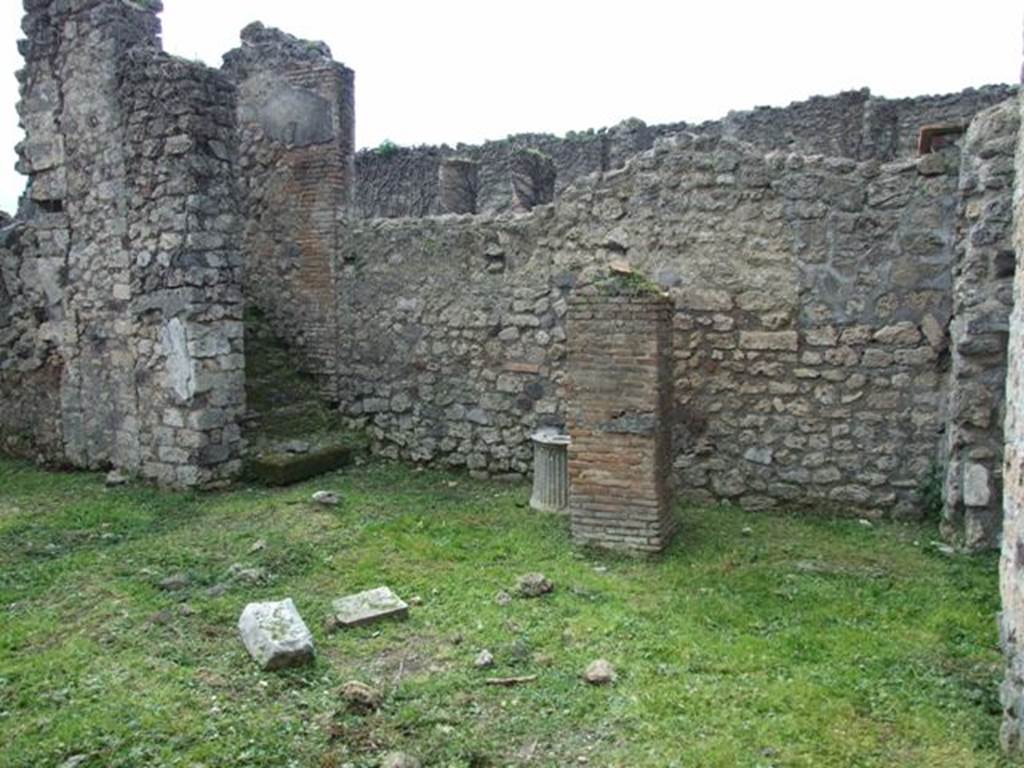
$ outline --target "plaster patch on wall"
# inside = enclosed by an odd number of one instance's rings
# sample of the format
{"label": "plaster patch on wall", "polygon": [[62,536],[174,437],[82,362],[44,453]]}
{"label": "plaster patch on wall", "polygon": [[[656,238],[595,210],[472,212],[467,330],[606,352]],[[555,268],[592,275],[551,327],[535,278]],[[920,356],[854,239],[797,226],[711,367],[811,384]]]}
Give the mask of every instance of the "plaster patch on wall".
{"label": "plaster patch on wall", "polygon": [[186,327],[178,318],[173,318],[165,324],[161,332],[161,342],[166,358],[166,379],[168,388],[174,393],[181,402],[188,402],[195,393],[195,370],[194,363],[188,351],[188,343]]}

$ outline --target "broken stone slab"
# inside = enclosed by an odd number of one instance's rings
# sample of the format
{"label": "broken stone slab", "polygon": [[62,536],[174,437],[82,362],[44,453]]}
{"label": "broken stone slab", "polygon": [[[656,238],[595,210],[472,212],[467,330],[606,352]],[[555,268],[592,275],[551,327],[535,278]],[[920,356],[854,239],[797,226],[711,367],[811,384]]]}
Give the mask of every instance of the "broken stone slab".
{"label": "broken stone slab", "polygon": [[332,606],[334,613],[334,620],[333,624],[335,628],[348,628],[366,625],[385,619],[405,619],[408,615],[408,605],[386,586],[333,600]]}
{"label": "broken stone slab", "polygon": [[238,624],[242,640],[251,657],[266,671],[302,666],[313,661],[315,654],[312,636],[291,598],[276,602],[250,603],[243,611]]}
{"label": "broken stone slab", "polygon": [[355,450],[349,445],[332,445],[299,453],[280,450],[278,452],[261,454],[248,462],[245,472],[248,479],[269,486],[287,486],[343,468],[353,463]]}

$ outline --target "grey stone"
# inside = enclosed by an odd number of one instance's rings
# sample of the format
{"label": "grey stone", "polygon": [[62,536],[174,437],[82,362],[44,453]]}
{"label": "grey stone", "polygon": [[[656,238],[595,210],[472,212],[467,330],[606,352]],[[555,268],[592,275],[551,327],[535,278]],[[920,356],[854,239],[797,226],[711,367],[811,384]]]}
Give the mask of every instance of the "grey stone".
{"label": "grey stone", "polygon": [[531,598],[538,597],[554,591],[554,584],[541,573],[529,573],[522,576],[517,580],[516,591],[522,597]]}
{"label": "grey stone", "polygon": [[105,485],[108,487],[119,487],[127,484],[129,480],[127,476],[118,470],[112,470],[105,476]]}
{"label": "grey stone", "polygon": [[980,507],[988,505],[991,495],[989,473],[985,466],[975,463],[969,463],[966,468],[964,474],[964,481],[963,496],[965,505]]}
{"label": "grey stone", "polygon": [[593,685],[605,685],[613,683],[617,677],[615,669],[611,663],[604,659],[598,659],[590,664],[587,668],[584,674],[584,679],[589,683]]}
{"label": "grey stone", "polygon": [[767,466],[772,464],[774,456],[774,450],[767,447],[752,447],[745,452],[744,457],[747,461]]}
{"label": "grey stone", "polygon": [[186,589],[190,586],[190,579],[188,575],[184,573],[178,573],[161,580],[159,584],[160,588],[166,591],[180,591]]}
{"label": "grey stone", "polygon": [[495,663],[494,655],[489,650],[483,649],[477,656],[474,662],[474,666],[479,669],[487,669],[493,667]]}
{"label": "grey stone", "polygon": [[311,497],[313,502],[321,506],[334,507],[340,505],[341,501],[341,497],[336,493],[328,491],[317,491]]}
{"label": "grey stone", "polygon": [[241,583],[253,586],[267,583],[271,579],[265,568],[254,566],[246,566],[241,563],[234,563],[229,568],[227,572],[227,577],[230,582]]}
{"label": "grey stone", "polygon": [[381,763],[381,768],[421,768],[421,763],[419,759],[406,753],[400,752],[393,752],[387,754],[383,759]]}
{"label": "grey stone", "polygon": [[408,615],[408,605],[394,594],[388,586],[375,589],[334,600],[332,604],[333,613],[339,627],[345,628],[360,626],[387,619],[405,619]]}
{"label": "grey stone", "polygon": [[314,660],[315,654],[312,635],[299,614],[291,597],[279,602],[252,603],[246,606],[238,622],[238,627],[243,643],[251,656],[263,670],[269,671],[309,664]]}
{"label": "grey stone", "polygon": [[349,710],[358,714],[367,714],[378,710],[383,702],[383,695],[375,688],[359,681],[349,681],[342,686],[339,693]]}

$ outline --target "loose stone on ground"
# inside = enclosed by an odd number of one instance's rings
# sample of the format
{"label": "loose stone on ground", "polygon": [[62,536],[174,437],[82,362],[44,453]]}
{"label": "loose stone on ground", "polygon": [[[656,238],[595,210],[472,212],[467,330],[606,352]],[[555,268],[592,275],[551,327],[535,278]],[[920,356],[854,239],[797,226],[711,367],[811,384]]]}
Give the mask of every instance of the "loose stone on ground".
{"label": "loose stone on ground", "polygon": [[605,659],[599,659],[590,664],[586,670],[583,678],[589,683],[593,685],[606,685],[614,682],[617,676],[613,665]]}
{"label": "loose stone on ground", "polygon": [[408,605],[403,601],[387,586],[340,598],[334,601],[332,605],[337,628],[347,628],[370,624],[385,619],[405,619],[408,615]]}
{"label": "loose stone on ground", "polygon": [[312,636],[291,598],[276,602],[249,603],[244,610],[238,624],[240,634],[246,649],[263,670],[270,671],[291,667],[303,666],[313,661],[315,654]]}
{"label": "loose stone on ground", "polygon": [[319,491],[313,494],[312,499],[313,502],[322,506],[333,507],[340,505],[341,501],[341,497],[336,493],[328,491]]}
{"label": "loose stone on ground", "polygon": [[517,592],[522,597],[528,598],[537,597],[552,592],[554,588],[554,584],[541,573],[529,573],[520,577],[517,582]]}
{"label": "loose stone on ground", "polygon": [[379,709],[383,702],[383,696],[379,690],[359,681],[349,681],[343,685],[340,691],[341,697],[346,704],[349,710],[357,714],[367,714]]}

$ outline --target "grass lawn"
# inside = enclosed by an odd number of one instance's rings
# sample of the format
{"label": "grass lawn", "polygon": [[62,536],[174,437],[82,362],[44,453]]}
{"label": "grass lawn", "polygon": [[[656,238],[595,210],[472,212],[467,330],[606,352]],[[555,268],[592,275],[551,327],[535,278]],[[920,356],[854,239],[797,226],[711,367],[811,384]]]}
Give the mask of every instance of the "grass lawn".
{"label": "grass lawn", "polygon": [[[107,490],[98,474],[46,474],[23,464],[0,460],[0,766],[57,766],[78,755],[78,766],[376,766],[386,750],[414,752],[429,766],[951,766],[1006,766],[998,754],[996,688],[1001,672],[994,619],[998,604],[995,556],[948,558],[932,549],[933,526],[832,521],[716,509],[682,509],[678,543],[663,557],[639,562],[572,548],[565,519],[528,510],[528,488],[376,462],[285,490],[241,489],[214,495],[167,494],[140,485]],[[318,657],[314,667],[281,673],[260,673],[238,640],[236,622],[247,601],[292,597],[315,635]],[[321,628],[333,597],[386,584],[404,597],[420,596],[408,621],[327,634]],[[376,685],[387,695],[382,710],[366,718],[346,713],[336,690],[352,678]],[[557,586],[551,596],[499,605],[494,596],[527,571],[543,571]],[[619,680],[611,687],[591,688],[579,676],[592,660],[604,657],[617,666]],[[267,583],[229,582],[228,571],[235,563],[266,570]],[[345,502],[337,509],[317,508],[305,501],[320,488],[341,491]],[[536,674],[536,682],[513,688],[487,686],[487,677]],[[158,582],[182,571],[191,578],[184,592],[164,592]],[[494,670],[476,670],[473,660],[484,647],[497,658]],[[206,590],[224,582],[231,588],[215,597]]]}

